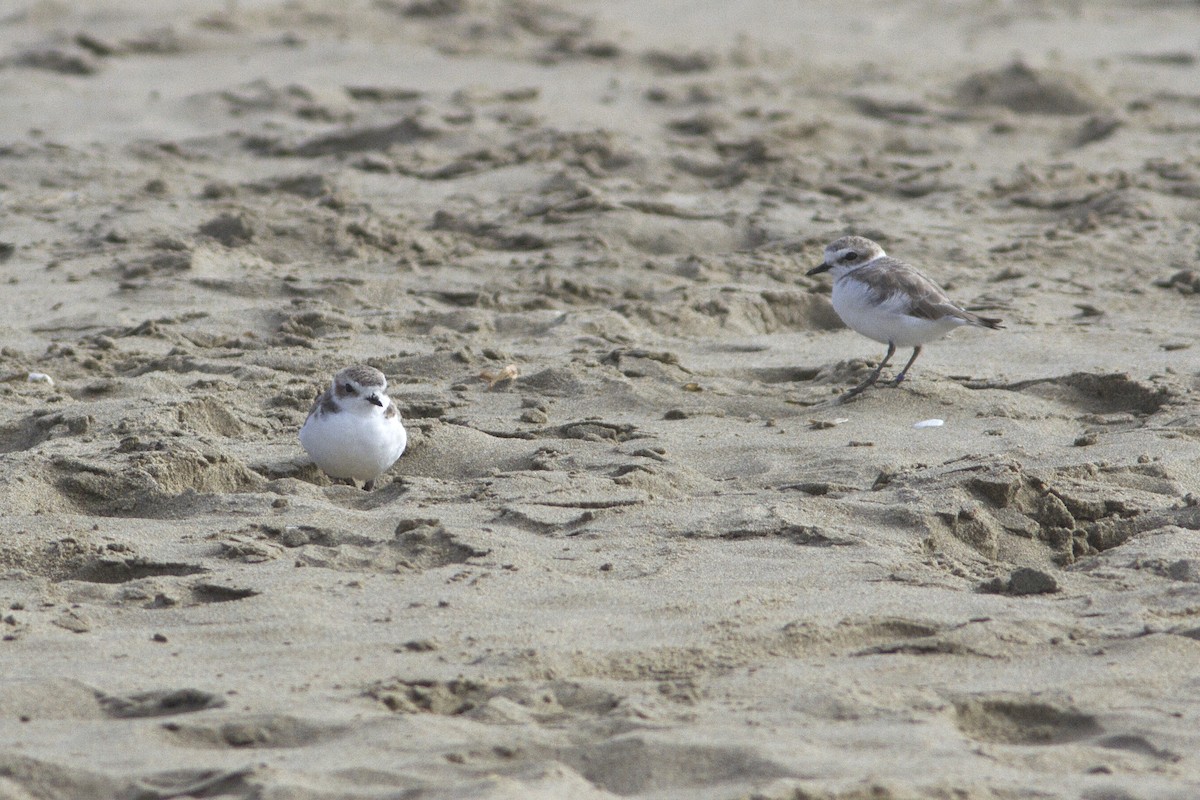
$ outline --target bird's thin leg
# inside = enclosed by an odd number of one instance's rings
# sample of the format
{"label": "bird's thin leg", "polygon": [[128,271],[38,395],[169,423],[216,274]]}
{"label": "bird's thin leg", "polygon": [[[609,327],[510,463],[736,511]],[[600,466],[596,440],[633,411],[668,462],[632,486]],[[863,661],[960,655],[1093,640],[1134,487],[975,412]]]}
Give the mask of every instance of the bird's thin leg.
{"label": "bird's thin leg", "polygon": [[921,346],[914,346],[913,354],[901,372],[889,383],[894,387],[899,385],[904,380],[909,369],[913,364],[921,352]]}
{"label": "bird's thin leg", "polygon": [[371,479],[366,481],[363,485],[362,490],[368,492],[372,491],[374,487],[375,479]]}
{"label": "bird's thin leg", "polygon": [[847,399],[855,396],[876,383],[882,371],[894,354],[896,349],[894,343],[889,342],[887,351],[884,358],[878,366],[864,382],[850,390],[842,396],[842,399]]}

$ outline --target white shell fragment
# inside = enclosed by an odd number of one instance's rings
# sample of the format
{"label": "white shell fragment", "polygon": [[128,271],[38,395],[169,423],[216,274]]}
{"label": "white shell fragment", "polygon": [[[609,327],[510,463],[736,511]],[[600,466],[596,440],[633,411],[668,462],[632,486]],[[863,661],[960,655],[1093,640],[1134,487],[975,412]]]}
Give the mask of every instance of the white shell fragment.
{"label": "white shell fragment", "polygon": [[935,418],[919,421],[912,426],[917,429],[939,427],[944,425],[944,420]]}
{"label": "white shell fragment", "polygon": [[53,386],[54,381],[48,374],[40,372],[30,372],[27,377],[27,381],[33,383],[45,383]]}

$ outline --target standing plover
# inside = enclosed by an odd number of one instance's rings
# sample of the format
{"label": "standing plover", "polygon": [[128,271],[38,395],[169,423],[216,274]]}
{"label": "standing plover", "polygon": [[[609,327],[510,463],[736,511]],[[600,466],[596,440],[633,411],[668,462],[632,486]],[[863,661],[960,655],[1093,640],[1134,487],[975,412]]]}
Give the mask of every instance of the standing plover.
{"label": "standing plover", "polygon": [[950,300],[941,288],[909,264],[887,256],[880,245],[861,236],[845,236],[834,241],[825,248],[823,263],[807,272],[809,276],[828,271],[833,274],[832,305],[846,326],[872,339],[887,344],[887,351],[881,363],[866,380],[843,395],[843,399],[855,396],[874,384],[898,347],[913,347],[913,354],[903,369],[890,383],[894,386],[900,384],[919,355],[923,345],[963,325],[997,329],[1003,327],[1000,319],[980,316],[965,310]]}
{"label": "standing plover", "polygon": [[373,488],[375,480],[398,459],[406,447],[407,437],[398,408],[386,393],[387,381],[382,372],[369,366],[357,365],[344,368],[335,375],[329,388],[317,398],[299,434],[301,445],[317,465],[331,477],[364,482],[363,489],[369,491]]}

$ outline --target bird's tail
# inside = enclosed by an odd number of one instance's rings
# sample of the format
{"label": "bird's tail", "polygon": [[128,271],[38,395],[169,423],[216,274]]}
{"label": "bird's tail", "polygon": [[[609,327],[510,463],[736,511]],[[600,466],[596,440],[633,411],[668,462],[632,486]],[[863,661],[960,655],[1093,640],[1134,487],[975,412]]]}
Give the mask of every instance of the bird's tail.
{"label": "bird's tail", "polygon": [[1002,318],[987,317],[971,314],[973,324],[991,329],[1002,329],[1005,327],[1002,323]]}

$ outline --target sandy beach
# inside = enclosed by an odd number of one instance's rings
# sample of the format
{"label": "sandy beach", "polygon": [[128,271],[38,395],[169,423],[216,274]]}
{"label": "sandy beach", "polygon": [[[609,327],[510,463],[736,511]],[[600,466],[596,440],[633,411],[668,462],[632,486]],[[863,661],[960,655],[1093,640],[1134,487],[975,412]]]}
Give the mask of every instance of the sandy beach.
{"label": "sandy beach", "polygon": [[[16,0],[0,8],[0,717],[0,800],[222,798],[297,799],[994,800],[1192,800],[1200,789],[1200,8],[1184,2],[871,2],[507,0],[179,0],[175,2]],[[806,277],[828,242],[846,233],[869,236],[937,281],[968,310],[1004,320],[1004,330],[964,329],[927,346],[904,384],[837,401],[877,365],[886,348],[844,327],[831,305],[829,275]],[[369,493],[330,479],[303,453],[296,432],[337,369],[360,362],[382,370],[409,429],[409,450]]]}

